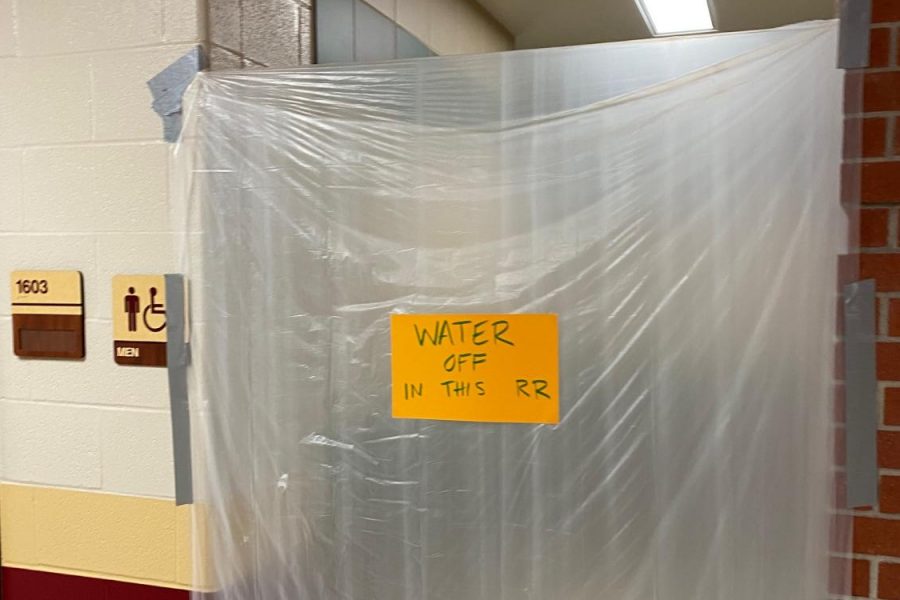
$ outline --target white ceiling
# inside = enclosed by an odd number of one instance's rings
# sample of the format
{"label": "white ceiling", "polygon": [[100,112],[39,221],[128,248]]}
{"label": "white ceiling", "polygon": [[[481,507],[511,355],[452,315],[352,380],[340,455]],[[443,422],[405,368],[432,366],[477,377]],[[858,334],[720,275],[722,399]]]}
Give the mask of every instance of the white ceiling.
{"label": "white ceiling", "polygon": [[[515,37],[517,48],[545,47],[616,41],[649,37],[650,33],[636,5],[634,0],[476,0]],[[717,30],[722,31],[735,31],[768,28],[807,20],[832,18],[835,14],[835,0],[709,0]]]}

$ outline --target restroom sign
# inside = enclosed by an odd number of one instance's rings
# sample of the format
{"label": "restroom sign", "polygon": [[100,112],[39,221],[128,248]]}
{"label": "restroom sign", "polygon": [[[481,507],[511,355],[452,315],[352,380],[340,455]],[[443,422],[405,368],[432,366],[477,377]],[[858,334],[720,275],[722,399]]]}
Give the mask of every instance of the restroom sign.
{"label": "restroom sign", "polygon": [[398,418],[510,423],[559,423],[558,327],[556,314],[392,314],[391,326],[392,416]]}
{"label": "restroom sign", "polygon": [[118,275],[113,278],[112,287],[112,306],[115,362],[122,365],[153,366],[166,367],[166,334],[165,279],[164,275]]}

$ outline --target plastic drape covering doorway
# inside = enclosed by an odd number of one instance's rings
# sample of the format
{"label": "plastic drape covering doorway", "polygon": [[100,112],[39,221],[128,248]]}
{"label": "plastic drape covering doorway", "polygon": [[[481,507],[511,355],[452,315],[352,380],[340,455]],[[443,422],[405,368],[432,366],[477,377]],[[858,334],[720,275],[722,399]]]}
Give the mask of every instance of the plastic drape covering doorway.
{"label": "plastic drape covering doorway", "polygon": [[[838,255],[846,250],[847,228],[839,197],[842,73],[835,69],[836,24],[812,23],[772,31],[373,64],[201,75],[191,91],[185,131],[176,151],[193,296],[192,389],[197,519],[209,529],[202,548],[216,598],[343,600],[699,600],[822,600],[827,594],[833,513],[831,429]],[[439,313],[556,313],[559,319],[560,423],[556,426],[392,419],[389,317],[391,313]]]}

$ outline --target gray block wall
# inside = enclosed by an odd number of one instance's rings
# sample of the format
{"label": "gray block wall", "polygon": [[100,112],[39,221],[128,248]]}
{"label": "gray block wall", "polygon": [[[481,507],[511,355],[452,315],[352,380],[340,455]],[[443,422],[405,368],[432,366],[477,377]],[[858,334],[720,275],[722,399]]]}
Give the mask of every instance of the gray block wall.
{"label": "gray block wall", "polygon": [[210,69],[215,70],[268,67],[292,67],[314,63],[313,22],[313,0],[208,0],[208,31],[210,46]]}

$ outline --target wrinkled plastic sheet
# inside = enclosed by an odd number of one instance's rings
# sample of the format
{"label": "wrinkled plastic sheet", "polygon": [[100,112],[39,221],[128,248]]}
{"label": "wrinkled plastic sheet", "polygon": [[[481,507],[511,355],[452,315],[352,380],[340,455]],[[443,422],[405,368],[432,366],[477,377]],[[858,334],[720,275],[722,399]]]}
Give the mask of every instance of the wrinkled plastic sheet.
{"label": "wrinkled plastic sheet", "polygon": [[[191,376],[197,510],[209,527],[196,558],[206,558],[216,598],[350,600],[668,599],[822,600],[828,594],[829,552],[840,551],[847,532],[835,534],[831,424],[838,255],[847,249],[847,221],[839,201],[842,73],[835,68],[836,25],[812,23],[769,31],[359,65],[200,75],[187,96],[185,131],[176,153],[193,307]],[[560,423],[540,425],[393,419],[390,404],[390,314],[555,312],[559,318]]]}

